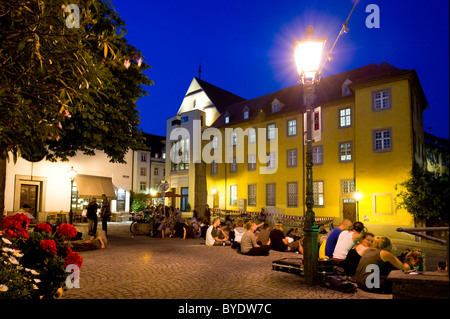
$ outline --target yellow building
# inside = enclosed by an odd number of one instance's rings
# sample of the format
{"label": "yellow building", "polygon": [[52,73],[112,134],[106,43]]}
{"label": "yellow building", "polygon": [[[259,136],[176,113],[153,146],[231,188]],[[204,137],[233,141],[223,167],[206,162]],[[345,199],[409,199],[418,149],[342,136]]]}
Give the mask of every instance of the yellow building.
{"label": "yellow building", "polygon": [[[313,149],[314,211],[317,217],[333,217],[337,223],[344,218],[361,221],[375,234],[397,237],[410,236],[395,231],[396,227],[413,226],[413,218],[408,212],[396,209],[394,186],[407,178],[414,162],[424,166],[424,142],[422,112],[428,107],[426,99],[415,71],[398,69],[385,62],[379,65],[373,64],[324,78],[316,87],[313,103],[316,122]],[[236,211],[259,212],[263,207],[267,213],[295,217],[303,216],[305,209],[305,146],[303,141],[305,104],[302,85],[297,85],[249,100],[240,99],[234,103],[215,108],[217,112],[214,119],[209,119],[211,125],[202,126],[203,133],[213,128],[220,131],[219,141],[210,142],[206,137],[201,145],[204,151],[214,143],[222,146],[220,159],[215,158],[216,164],[205,161],[207,203],[218,209]],[[357,190],[362,198],[357,203],[354,195]],[[248,134],[251,128],[255,128],[255,134]],[[248,133],[242,140],[243,132]],[[227,153],[227,148],[235,151]]]}

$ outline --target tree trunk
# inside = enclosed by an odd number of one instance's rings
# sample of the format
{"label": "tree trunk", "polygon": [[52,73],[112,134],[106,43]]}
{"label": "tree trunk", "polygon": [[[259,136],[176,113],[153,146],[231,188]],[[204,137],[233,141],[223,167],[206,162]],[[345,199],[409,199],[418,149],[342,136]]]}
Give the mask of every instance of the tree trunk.
{"label": "tree trunk", "polygon": [[3,216],[5,209],[5,197],[6,177],[6,167],[7,161],[6,157],[0,156],[0,223],[3,218]]}

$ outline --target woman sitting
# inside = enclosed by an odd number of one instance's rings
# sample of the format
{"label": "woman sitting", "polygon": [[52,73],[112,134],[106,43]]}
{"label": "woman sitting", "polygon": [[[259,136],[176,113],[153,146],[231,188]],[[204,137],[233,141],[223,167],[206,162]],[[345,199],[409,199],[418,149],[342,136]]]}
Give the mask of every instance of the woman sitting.
{"label": "woman sitting", "polygon": [[356,271],[356,281],[360,289],[374,293],[381,293],[392,294],[392,286],[391,282],[387,280],[387,278],[390,272],[395,269],[404,270],[409,270],[409,265],[405,263],[404,265],[397,257],[392,254],[392,245],[389,238],[376,236],[371,247],[366,250],[362,256]]}
{"label": "woman sitting", "polygon": [[250,221],[246,225],[247,230],[242,237],[241,242],[240,249],[242,254],[253,256],[264,255],[268,256],[270,248],[270,239],[268,243],[269,245],[259,246],[256,241],[256,237],[254,233],[258,227],[255,222]]}

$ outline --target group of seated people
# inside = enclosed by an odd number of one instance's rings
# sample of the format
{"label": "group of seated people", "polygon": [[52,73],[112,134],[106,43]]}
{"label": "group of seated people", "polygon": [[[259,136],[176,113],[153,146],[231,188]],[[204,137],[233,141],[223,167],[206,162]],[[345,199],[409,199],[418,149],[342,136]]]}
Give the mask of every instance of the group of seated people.
{"label": "group of seated people", "polygon": [[[369,292],[380,293],[392,293],[392,286],[387,280],[389,273],[395,269],[407,271],[412,270],[423,270],[424,264],[424,254],[418,249],[408,250],[398,257],[394,255],[394,251],[395,247],[388,237],[380,236],[376,236],[372,233],[366,231],[363,223],[359,222],[352,223],[349,219],[344,219],[342,223],[337,227],[332,229],[320,246],[319,251],[319,258],[333,259],[335,266],[343,271],[345,277],[350,280],[357,283],[358,287]],[[374,265],[378,266],[379,274],[378,283],[374,283],[373,278],[374,274],[373,269]]]}
{"label": "group of seated people", "polygon": [[299,236],[290,237],[286,237],[283,231],[283,227],[282,223],[276,223],[272,231],[268,223],[262,223],[258,224],[252,220],[245,223],[242,219],[239,219],[233,224],[229,218],[225,223],[221,223],[220,218],[215,218],[213,224],[206,230],[205,243],[208,246],[230,246],[236,249],[242,254],[254,256],[259,255],[268,255],[270,250],[286,252],[297,252],[303,255],[303,248],[302,243],[303,237]]}

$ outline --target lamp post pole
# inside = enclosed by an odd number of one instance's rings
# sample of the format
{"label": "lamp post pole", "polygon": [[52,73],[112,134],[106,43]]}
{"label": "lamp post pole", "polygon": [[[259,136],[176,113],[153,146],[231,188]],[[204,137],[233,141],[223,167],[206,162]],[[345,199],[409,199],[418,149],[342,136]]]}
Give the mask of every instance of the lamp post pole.
{"label": "lamp post pole", "polygon": [[76,172],[73,168],[73,166],[72,166],[70,171],[69,172],[69,176],[71,184],[70,191],[70,202],[69,219],[69,223],[72,224],[73,224],[73,206],[72,208],[73,200],[73,193],[72,195],[73,189],[73,185],[76,173]]}
{"label": "lamp post pole", "polygon": [[305,283],[312,285],[317,283],[318,273],[318,245],[317,240],[318,228],[315,223],[315,214],[313,210],[314,203],[313,190],[313,168],[312,145],[312,125],[311,121],[312,109],[312,99],[314,92],[314,83],[306,83],[304,86],[307,105],[306,112],[307,121],[306,134],[306,209],[303,232],[304,230],[304,238],[303,242],[304,246],[304,253],[303,260]]}
{"label": "lamp post pole", "polygon": [[314,203],[313,188],[313,168],[312,145],[312,106],[315,87],[315,83],[318,82],[320,76],[319,67],[323,48],[327,38],[322,38],[316,39],[312,37],[313,27],[309,26],[306,31],[305,39],[301,40],[296,40],[294,46],[294,56],[297,66],[300,78],[299,83],[303,84],[303,93],[306,99],[306,161],[305,165],[306,169],[306,196],[305,201],[306,207],[303,231],[304,235],[303,245],[304,251],[303,258],[304,276],[306,284],[315,285],[318,281],[318,243],[317,239],[318,231],[318,227],[315,223],[315,214],[313,210]]}

